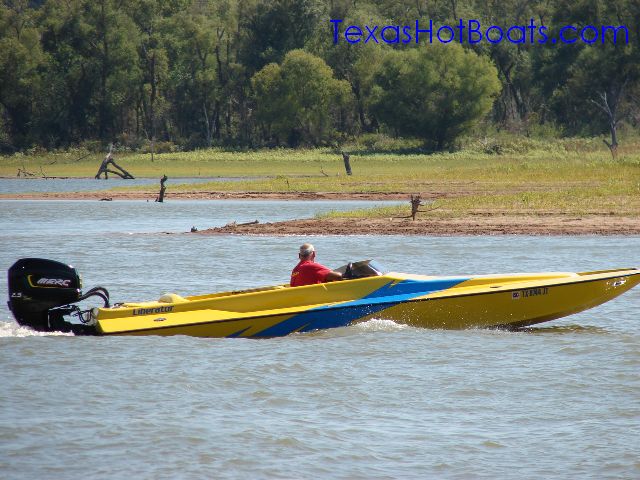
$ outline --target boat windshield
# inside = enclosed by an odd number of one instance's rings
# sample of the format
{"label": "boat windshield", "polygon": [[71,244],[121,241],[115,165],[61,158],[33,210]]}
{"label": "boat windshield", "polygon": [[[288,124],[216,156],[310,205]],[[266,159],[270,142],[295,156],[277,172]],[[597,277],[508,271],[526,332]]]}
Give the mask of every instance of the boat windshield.
{"label": "boat windshield", "polygon": [[[365,260],[351,263],[351,278],[360,278],[383,275],[388,271],[374,260]],[[346,264],[336,269],[337,272],[344,274],[350,264]]]}

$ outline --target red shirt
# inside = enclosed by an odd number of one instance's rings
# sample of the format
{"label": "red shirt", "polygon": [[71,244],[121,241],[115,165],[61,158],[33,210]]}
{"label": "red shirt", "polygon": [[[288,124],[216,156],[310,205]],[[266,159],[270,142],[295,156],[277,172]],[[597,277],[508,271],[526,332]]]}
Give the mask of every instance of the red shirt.
{"label": "red shirt", "polygon": [[293,270],[291,276],[290,286],[294,287],[315,284],[323,283],[331,269],[310,260],[304,260],[299,262],[297,266]]}

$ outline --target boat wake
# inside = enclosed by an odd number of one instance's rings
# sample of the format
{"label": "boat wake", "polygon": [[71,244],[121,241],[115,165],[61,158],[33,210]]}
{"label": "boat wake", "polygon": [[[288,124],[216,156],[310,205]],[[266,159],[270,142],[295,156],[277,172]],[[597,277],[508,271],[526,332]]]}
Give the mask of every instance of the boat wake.
{"label": "boat wake", "polygon": [[315,339],[322,338],[332,338],[358,336],[364,334],[380,332],[396,332],[414,328],[407,325],[399,324],[387,319],[372,319],[367,321],[340,328],[336,328],[325,330],[315,330],[306,332],[292,334],[301,338],[311,338]]}
{"label": "boat wake", "polygon": [[14,322],[10,322],[0,321],[0,338],[15,338],[28,337],[59,336],[74,336],[72,332],[67,333],[63,332],[39,332],[27,327],[23,327]]}
{"label": "boat wake", "polygon": [[411,327],[407,325],[399,324],[391,320],[381,319],[371,319],[371,320],[353,325],[351,328],[361,332],[392,332],[404,330]]}

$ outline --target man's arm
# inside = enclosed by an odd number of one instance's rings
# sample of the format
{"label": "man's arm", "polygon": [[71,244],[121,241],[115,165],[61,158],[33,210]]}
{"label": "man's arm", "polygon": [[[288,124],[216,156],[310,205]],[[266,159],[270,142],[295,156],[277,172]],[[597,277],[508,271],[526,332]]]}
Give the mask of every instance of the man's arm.
{"label": "man's arm", "polygon": [[325,282],[330,282],[342,280],[342,274],[336,271],[329,271],[326,276],[325,278]]}

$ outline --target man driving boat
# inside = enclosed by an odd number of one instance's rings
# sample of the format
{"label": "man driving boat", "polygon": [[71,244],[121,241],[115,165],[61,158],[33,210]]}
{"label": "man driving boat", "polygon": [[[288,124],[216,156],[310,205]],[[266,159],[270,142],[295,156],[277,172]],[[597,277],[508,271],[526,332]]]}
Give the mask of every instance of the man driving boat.
{"label": "man driving boat", "polygon": [[341,272],[334,271],[323,265],[315,262],[316,253],[313,245],[308,242],[300,246],[299,253],[299,262],[293,270],[291,274],[290,286],[293,287],[330,282],[343,279]]}

